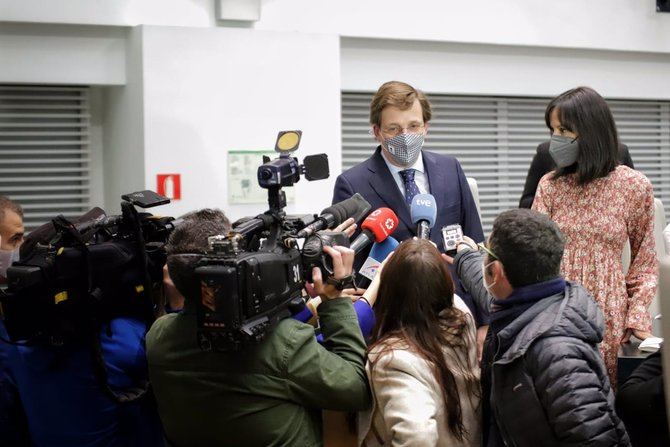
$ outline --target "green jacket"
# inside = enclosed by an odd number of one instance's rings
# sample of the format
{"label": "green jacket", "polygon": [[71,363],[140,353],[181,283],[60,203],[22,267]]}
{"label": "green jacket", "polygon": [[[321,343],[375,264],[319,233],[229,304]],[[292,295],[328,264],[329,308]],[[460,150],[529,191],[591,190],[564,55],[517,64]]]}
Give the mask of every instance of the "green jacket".
{"label": "green jacket", "polygon": [[254,446],[322,446],[321,409],[349,411],[363,410],[369,406],[370,398],[364,366],[366,348],[351,301],[347,298],[338,298],[319,305],[320,324],[324,338],[324,347],[317,343],[312,326],[290,319],[282,320],[261,344],[238,353],[202,352],[196,343],[196,312],[187,310],[182,313],[163,316],[155,322],[147,336],[147,353],[150,377],[167,439],[177,447]]}

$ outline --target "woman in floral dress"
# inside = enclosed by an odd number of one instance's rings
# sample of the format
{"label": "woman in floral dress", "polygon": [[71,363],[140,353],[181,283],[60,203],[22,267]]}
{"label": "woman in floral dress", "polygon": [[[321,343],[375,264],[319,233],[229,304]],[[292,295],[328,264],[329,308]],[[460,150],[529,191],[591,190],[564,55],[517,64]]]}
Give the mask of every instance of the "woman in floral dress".
{"label": "woman in floral dress", "polygon": [[[550,102],[545,113],[545,120],[552,134],[549,152],[557,165],[557,170],[547,174],[540,181],[532,209],[548,214],[558,225],[567,240],[561,270],[566,279],[580,283],[592,294],[604,313],[606,325],[604,339],[600,347],[613,387],[616,387],[617,355],[620,344],[628,341],[631,334],[642,340],[650,336],[651,322],[648,308],[655,294],[658,283],[658,266],[654,246],[654,201],[652,185],[642,173],[618,164],[618,137],[613,117],[604,99],[595,91],[584,86],[565,92]],[[622,252],[629,239],[631,247],[631,262],[628,272],[624,274],[622,263]]]}

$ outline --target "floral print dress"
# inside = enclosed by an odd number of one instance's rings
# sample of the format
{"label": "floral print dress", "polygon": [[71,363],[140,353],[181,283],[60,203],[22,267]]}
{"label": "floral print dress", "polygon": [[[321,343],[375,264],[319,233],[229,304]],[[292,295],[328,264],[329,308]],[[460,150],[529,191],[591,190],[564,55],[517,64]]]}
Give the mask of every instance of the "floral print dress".
{"label": "floral print dress", "polygon": [[[561,268],[561,272],[567,280],[581,283],[593,296],[603,311],[605,318],[605,333],[600,348],[613,387],[616,387],[617,355],[621,340],[627,328],[650,331],[651,320],[648,308],[655,295],[658,283],[658,264],[656,256],[653,230],[654,224],[654,199],[652,185],[644,175],[625,166],[619,166],[606,177],[597,179],[585,185],[579,185],[574,174],[551,180],[552,173],[545,175],[540,181],[533,204],[533,209],[547,214],[556,222],[566,239],[566,243]],[[624,275],[622,263],[622,252],[628,239],[631,246],[631,262],[628,272]]]}

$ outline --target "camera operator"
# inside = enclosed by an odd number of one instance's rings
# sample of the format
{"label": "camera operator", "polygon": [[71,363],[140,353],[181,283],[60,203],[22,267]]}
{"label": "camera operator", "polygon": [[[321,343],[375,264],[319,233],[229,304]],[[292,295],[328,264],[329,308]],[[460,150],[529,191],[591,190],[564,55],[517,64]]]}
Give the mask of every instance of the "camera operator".
{"label": "camera operator", "polygon": [[[7,358],[9,351],[9,346],[0,342],[0,440],[9,445],[28,445],[27,436],[27,429],[14,382],[8,370]],[[11,264],[18,259],[19,249],[23,241],[24,232],[23,219],[23,212],[21,206],[5,196],[0,195],[0,286],[6,282],[6,271]],[[5,332],[0,321],[0,334]]]}
{"label": "camera operator", "polygon": [[22,207],[17,203],[4,196],[0,195],[0,285],[6,282],[6,271],[13,261],[18,260],[19,254],[19,249],[23,241],[24,236],[23,213]]}
{"label": "camera operator", "polygon": [[[10,344],[0,341],[0,363],[6,374],[0,388],[0,445],[6,446],[93,447],[97,446],[142,447],[162,447],[164,443],[161,425],[153,399],[139,391],[148,379],[144,340],[147,328],[144,322],[134,318],[114,318],[99,329],[99,344],[82,333],[59,346],[43,344]],[[106,371],[107,386],[103,384],[96,372],[103,366]],[[129,400],[120,404],[108,391],[124,395]],[[9,339],[4,323],[0,320],[0,337],[5,340]],[[28,236],[25,247],[34,246],[36,239]],[[131,394],[139,397],[133,400]]]}
{"label": "camera operator", "polygon": [[168,441],[177,446],[210,446],[322,445],[321,409],[354,411],[366,408],[370,401],[364,366],[365,345],[350,298],[340,297],[344,279],[351,278],[354,252],[341,247],[323,249],[333,260],[334,276],[325,280],[316,269],[313,273],[314,285],[323,302],[319,307],[320,324],[324,338],[324,347],[316,341],[313,327],[290,318],[282,319],[258,345],[249,346],[238,352],[214,352],[201,350],[197,342],[196,305],[201,296],[206,297],[208,289],[195,277],[194,268],[199,257],[192,254],[204,254],[208,249],[208,237],[226,233],[229,228],[222,213],[210,210],[202,210],[176,228],[170,238],[167,248],[169,273],[176,287],[186,299],[183,312],[163,316],[155,322],[147,336],[147,345],[150,376]]}

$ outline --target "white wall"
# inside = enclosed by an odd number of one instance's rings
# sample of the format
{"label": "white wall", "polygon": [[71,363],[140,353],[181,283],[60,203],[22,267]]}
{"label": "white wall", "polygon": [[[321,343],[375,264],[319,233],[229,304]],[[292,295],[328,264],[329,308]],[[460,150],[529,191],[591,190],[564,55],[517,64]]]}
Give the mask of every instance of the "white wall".
{"label": "white wall", "polygon": [[13,23],[0,27],[0,82],[92,85],[99,87],[94,94],[102,93],[100,113],[95,117],[92,146],[95,161],[102,157],[103,167],[93,166],[97,185],[104,182],[104,195],[95,187],[91,198],[110,213],[118,213],[121,194],[146,188],[156,190],[156,173],[182,173],[182,201],[163,208],[161,212],[179,214],[197,207],[219,206],[235,217],[264,212],[266,205],[233,206],[227,202],[226,163],[228,149],[273,149],[278,130],[301,128],[304,133],[298,157],[321,152],[328,152],[333,176],[328,180],[309,183],[303,179],[295,188],[296,201],[286,209],[290,212],[317,212],[330,204],[334,179],[341,169],[339,36],[224,28],[146,27],[127,28]]}
{"label": "white wall", "polygon": [[592,86],[604,96],[611,98],[642,99],[670,99],[670,55],[663,54],[548,48],[433,42],[416,42],[374,39],[342,38],[342,90],[374,91],[386,80],[396,79],[406,81],[427,92],[453,94],[531,96],[554,96],[568,89],[581,85]]}
{"label": "white wall", "polygon": [[0,20],[7,21],[99,25],[110,25],[133,26],[144,24],[190,26],[210,26],[214,24],[214,0],[17,0],[0,0]]}
{"label": "white wall", "polygon": [[126,62],[124,75],[127,85],[106,87],[103,92],[103,125],[104,195],[105,199],[103,207],[109,215],[120,213],[120,195],[144,189],[146,156],[145,151],[143,100],[144,85],[143,78],[142,29],[128,30],[125,45]]}
{"label": "white wall", "polygon": [[[324,152],[329,154],[331,167],[338,169],[341,164],[340,147],[340,99],[339,40],[336,36],[267,32],[239,29],[216,28],[142,27],[144,125],[145,145],[145,185],[154,190],[157,173],[182,173],[182,201],[162,208],[161,212],[176,215],[200,207],[220,207],[234,218],[262,213],[268,205],[230,205],[227,200],[227,150],[273,150],[278,130],[299,129],[304,132],[298,155],[299,160],[306,155]],[[296,203],[286,209],[290,212],[318,212],[330,203],[334,182],[333,176],[328,180],[312,182],[301,180],[296,186]]]}
{"label": "white wall", "polygon": [[60,25],[0,23],[0,82],[90,85],[123,85],[125,81],[125,29],[114,27],[66,26]]}
{"label": "white wall", "polygon": [[609,49],[631,51],[670,52],[670,14],[655,13],[655,0],[562,0],[549,2],[536,0],[493,0],[475,1],[453,0],[416,0],[409,2],[402,0],[342,0],[338,1],[314,0],[267,0],[263,2],[262,18],[256,29],[293,30],[339,34],[348,37],[385,38],[408,40],[422,40],[550,47]]}
{"label": "white wall", "polygon": [[[670,53],[670,14],[655,13],[655,0],[564,0],[549,2],[535,0],[475,1],[451,0],[415,0],[411,2],[400,0],[262,0],[261,21],[249,25],[256,29],[331,34],[349,37],[384,38],[394,39],[572,48],[583,48]],[[136,26],[140,25],[215,26],[215,0],[119,0],[115,1],[69,0],[0,0],[0,19],[4,21]]]}

